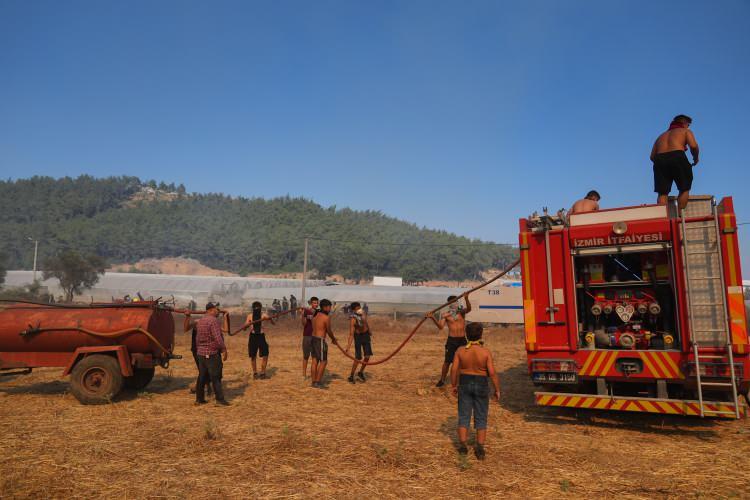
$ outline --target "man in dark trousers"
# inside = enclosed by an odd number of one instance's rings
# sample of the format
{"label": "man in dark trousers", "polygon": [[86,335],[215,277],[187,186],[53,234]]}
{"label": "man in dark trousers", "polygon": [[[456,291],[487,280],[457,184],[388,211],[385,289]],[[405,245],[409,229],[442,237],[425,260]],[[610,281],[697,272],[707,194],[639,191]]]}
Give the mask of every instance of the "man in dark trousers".
{"label": "man in dark trousers", "polygon": [[[191,332],[191,352],[199,373],[200,370],[200,365],[197,353],[196,339],[197,329],[196,321],[192,321],[190,311],[196,309],[194,308],[186,310],[184,321],[184,328],[183,326],[184,333]],[[209,396],[211,395],[212,391],[208,379],[205,384],[205,389]],[[196,393],[197,383],[197,377],[196,382],[190,389],[190,393],[192,394]]]}
{"label": "man in dark trousers", "polygon": [[[686,208],[693,179],[693,167],[699,163],[699,148],[694,135],[689,129],[693,119],[685,115],[677,115],[672,121],[667,131],[659,135],[652,148],[650,158],[653,163],[654,185],[654,191],[658,194],[657,203],[666,206],[673,181],[679,191],[678,202],[680,211]],[[692,165],[685,152],[689,147],[693,160]]]}
{"label": "man in dark trousers", "polygon": [[199,363],[199,374],[196,392],[196,404],[206,404],[204,386],[209,379],[214,389],[216,404],[225,406],[229,405],[224,396],[222,385],[222,378],[223,362],[227,360],[228,355],[218,317],[219,311],[216,304],[209,302],[206,306],[206,313],[196,324],[196,351]]}

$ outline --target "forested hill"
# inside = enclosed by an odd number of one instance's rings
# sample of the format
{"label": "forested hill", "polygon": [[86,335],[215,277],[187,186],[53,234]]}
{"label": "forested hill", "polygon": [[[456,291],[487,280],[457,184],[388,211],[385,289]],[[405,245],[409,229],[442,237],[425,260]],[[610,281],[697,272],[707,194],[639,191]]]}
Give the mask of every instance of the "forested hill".
{"label": "forested hill", "polygon": [[[0,250],[7,255],[6,266],[11,269],[30,268],[34,245],[27,238],[40,239],[40,260],[64,249],[101,255],[111,263],[132,263],[141,259],[182,256],[194,258],[211,267],[243,274],[300,271],[303,258],[303,238],[310,235],[319,238],[310,242],[310,267],[322,275],[340,274],[348,278],[366,278],[375,275],[397,275],[409,280],[475,278],[481,270],[506,265],[515,258],[517,251],[509,246],[489,245],[442,231],[430,230],[373,211],[327,208],[302,198],[251,199],[212,194],[185,194],[185,187],[144,182],[134,177],[95,178],[83,175],[75,179],[38,177],[13,181],[0,181]],[[376,241],[416,245],[386,245],[368,243]]]}

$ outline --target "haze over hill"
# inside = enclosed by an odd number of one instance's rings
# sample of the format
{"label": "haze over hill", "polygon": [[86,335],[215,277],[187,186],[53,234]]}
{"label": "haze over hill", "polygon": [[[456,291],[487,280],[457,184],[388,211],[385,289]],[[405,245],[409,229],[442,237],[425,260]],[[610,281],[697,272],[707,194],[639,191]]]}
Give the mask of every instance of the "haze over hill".
{"label": "haze over hill", "polygon": [[7,268],[30,268],[34,245],[26,237],[40,239],[40,263],[47,256],[64,249],[101,255],[112,264],[131,264],[143,259],[185,256],[209,267],[237,274],[297,272],[301,269],[303,257],[303,239],[310,236],[310,268],[321,276],[339,274],[347,278],[360,279],[378,275],[398,275],[413,281],[432,279],[472,279],[488,268],[505,266],[515,258],[518,251],[509,246],[473,240],[443,231],[421,228],[373,210],[359,211],[334,206],[326,208],[307,199],[286,197],[270,199],[231,197],[220,194],[188,194],[182,185],[146,182],[134,177],[113,177],[97,179],[87,175],[75,179],[42,177],[0,182],[0,250],[7,255]]}

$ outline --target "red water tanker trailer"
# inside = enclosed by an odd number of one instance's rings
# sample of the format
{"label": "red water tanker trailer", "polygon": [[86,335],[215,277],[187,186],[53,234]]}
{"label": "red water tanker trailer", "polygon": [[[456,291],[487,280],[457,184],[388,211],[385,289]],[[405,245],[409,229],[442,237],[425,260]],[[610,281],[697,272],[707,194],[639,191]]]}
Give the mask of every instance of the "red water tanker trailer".
{"label": "red water tanker trailer", "polygon": [[747,412],[739,397],[750,390],[750,351],[737,236],[737,223],[731,197],[715,202],[712,196],[692,196],[684,213],[677,213],[676,206],[645,205],[578,214],[536,214],[520,220],[520,240],[526,346],[529,372],[534,383],[544,389],[535,394],[537,405],[734,418],[738,418]]}
{"label": "red water tanker trailer", "polygon": [[25,373],[40,367],[63,367],[62,376],[71,375],[71,391],[80,402],[88,404],[104,403],[112,400],[123,388],[142,389],[152,380],[157,365],[167,367],[170,359],[178,357],[173,355],[174,337],[174,321],[171,311],[157,302],[145,302],[129,304],[94,304],[86,306],[13,302],[0,304],[0,370],[15,373],[20,369]]}

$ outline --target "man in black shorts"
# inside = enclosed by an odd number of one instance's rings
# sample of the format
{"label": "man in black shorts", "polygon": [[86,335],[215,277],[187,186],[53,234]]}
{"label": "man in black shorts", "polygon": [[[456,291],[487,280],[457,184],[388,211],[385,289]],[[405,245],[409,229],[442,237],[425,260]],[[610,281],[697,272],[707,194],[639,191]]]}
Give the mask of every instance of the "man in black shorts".
{"label": "man in black shorts", "polygon": [[[250,327],[251,329],[248,342],[248,352],[251,362],[253,373],[253,379],[266,379],[266,370],[269,353],[269,346],[266,339],[262,323],[267,320],[275,324],[273,319],[262,311],[262,304],[257,301],[252,303],[252,312],[248,315],[245,323],[241,330]],[[261,361],[261,369],[259,374],[257,371],[256,358],[260,353]]]}
{"label": "man in black shorts", "polygon": [[330,336],[332,342],[336,343],[336,339],[332,331],[330,315],[332,308],[332,302],[326,299],[320,300],[320,309],[317,315],[313,319],[313,335],[312,354],[313,358],[312,369],[313,374],[311,387],[323,388],[322,379],[327,364],[328,350],[328,346],[325,339]]}
{"label": "man in black shorts", "polygon": [[[654,183],[654,191],[658,194],[657,203],[666,206],[673,181],[679,190],[678,203],[680,212],[686,207],[689,199],[689,192],[692,186],[693,176],[693,167],[699,163],[699,148],[694,135],[689,129],[693,119],[685,115],[678,115],[672,121],[667,131],[663,132],[654,143],[650,157],[653,163]],[[685,153],[689,146],[693,161],[691,165]]]}
{"label": "man in black shorts", "polygon": [[465,331],[466,323],[466,316],[471,310],[471,305],[468,298],[468,294],[463,296],[466,304],[466,308],[460,307],[456,296],[449,296],[447,300],[452,303],[448,306],[449,310],[442,314],[439,321],[432,316],[429,316],[441,331],[447,324],[449,333],[445,346],[445,351],[444,362],[442,366],[440,379],[435,386],[440,387],[444,386],[448,371],[452,363],[457,349],[462,346],[466,345]]}
{"label": "man in black shorts", "polygon": [[[307,379],[307,365],[312,352],[313,338],[313,319],[318,311],[319,299],[316,297],[312,297],[309,302],[309,307],[302,309],[301,320],[303,327],[302,347],[303,357],[302,363],[303,373],[303,379]],[[311,373],[311,378],[315,374]]]}
{"label": "man in black shorts", "polygon": [[373,354],[371,344],[371,333],[369,327],[367,316],[362,308],[360,303],[353,301],[350,305],[350,324],[349,345],[354,339],[355,351],[355,359],[362,360],[364,355],[364,364],[354,360],[348,381],[353,384],[355,383],[355,372],[358,365],[362,365],[357,375],[360,380],[365,381],[364,371],[367,363]]}

